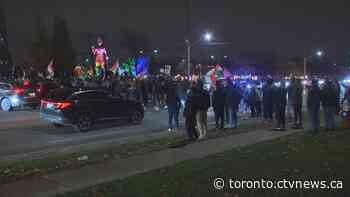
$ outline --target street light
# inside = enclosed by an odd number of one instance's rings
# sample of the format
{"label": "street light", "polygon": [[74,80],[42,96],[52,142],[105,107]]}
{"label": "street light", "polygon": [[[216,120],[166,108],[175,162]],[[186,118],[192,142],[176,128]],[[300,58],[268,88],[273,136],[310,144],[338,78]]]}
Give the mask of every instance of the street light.
{"label": "street light", "polygon": [[159,52],[158,48],[157,50],[156,48],[153,52],[156,54],[160,53]]}
{"label": "street light", "polygon": [[209,42],[212,40],[212,34],[208,32],[204,34],[204,39]]}
{"label": "street light", "polygon": [[[307,76],[307,62],[310,57],[313,57],[311,56],[307,56],[305,51],[304,60],[304,77]],[[316,56],[320,58],[324,56],[324,52],[322,50],[318,50],[316,53]]]}
{"label": "street light", "polygon": [[210,42],[213,38],[212,34],[208,32],[206,32],[197,42],[193,42],[193,43],[188,39],[186,40],[187,52],[187,75],[190,76],[191,74],[191,48],[195,46],[204,39],[205,41]]}

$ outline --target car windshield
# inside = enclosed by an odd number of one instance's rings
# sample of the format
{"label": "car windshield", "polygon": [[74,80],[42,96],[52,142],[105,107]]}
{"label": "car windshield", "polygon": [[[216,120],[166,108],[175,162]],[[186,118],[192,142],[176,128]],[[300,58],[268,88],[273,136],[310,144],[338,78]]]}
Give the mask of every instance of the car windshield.
{"label": "car windshield", "polygon": [[59,88],[54,90],[49,93],[46,99],[51,100],[59,101],[66,100],[74,91],[74,90],[66,88]]}

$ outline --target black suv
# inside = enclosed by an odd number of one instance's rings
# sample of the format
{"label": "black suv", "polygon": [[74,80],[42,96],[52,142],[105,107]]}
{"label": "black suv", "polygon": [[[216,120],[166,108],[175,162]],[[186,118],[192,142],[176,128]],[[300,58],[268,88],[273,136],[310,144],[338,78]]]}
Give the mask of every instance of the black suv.
{"label": "black suv", "polygon": [[52,123],[56,127],[60,127],[66,125],[71,125],[81,132],[85,132],[91,129],[92,125],[98,121],[107,120],[126,119],[134,124],[138,124],[142,122],[144,115],[144,108],[142,104],[136,101],[126,100],[112,96],[113,95],[103,90],[92,90],[76,91],[72,89],[62,88],[51,91],[47,97],[41,101],[40,117]]}

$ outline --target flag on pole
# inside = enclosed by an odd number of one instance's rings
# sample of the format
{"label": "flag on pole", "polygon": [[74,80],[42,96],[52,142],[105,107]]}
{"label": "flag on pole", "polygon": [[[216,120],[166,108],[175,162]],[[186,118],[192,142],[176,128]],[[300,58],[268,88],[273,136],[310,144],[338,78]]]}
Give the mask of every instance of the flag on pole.
{"label": "flag on pole", "polygon": [[119,67],[119,58],[112,66],[110,69],[110,71],[114,73],[115,74],[116,74]]}
{"label": "flag on pole", "polygon": [[50,78],[54,76],[54,68],[53,61],[55,60],[52,59],[49,63],[47,67],[48,75],[49,73],[48,77]]}

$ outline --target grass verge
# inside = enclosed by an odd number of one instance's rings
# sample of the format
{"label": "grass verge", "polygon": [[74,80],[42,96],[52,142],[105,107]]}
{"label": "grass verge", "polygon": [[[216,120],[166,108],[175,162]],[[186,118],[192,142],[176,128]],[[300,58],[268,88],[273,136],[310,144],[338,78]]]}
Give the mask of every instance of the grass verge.
{"label": "grass verge", "polygon": [[[202,159],[186,161],[173,166],[149,172],[121,180],[99,185],[78,191],[57,196],[60,197],[110,197],[118,196],[129,197],[141,196],[145,197],[149,196],[172,197],[184,196],[193,197],[201,197],[205,196],[216,197],[243,197],[247,196],[272,197],[282,197],[286,196],[291,197],[311,197],[315,196],[319,197],[334,196],[349,196],[350,192],[350,188],[346,186],[350,179],[350,172],[349,168],[350,160],[347,156],[350,152],[350,132],[346,130],[338,130],[334,132],[323,132],[317,135],[313,135],[306,133],[301,133],[254,145],[243,148],[239,148]],[[324,190],[317,189],[299,190],[232,190],[226,187],[223,191],[216,191],[213,187],[213,180],[217,177],[221,177],[225,179],[232,178],[236,180],[259,180],[263,179],[272,181],[285,179],[290,180],[323,180],[328,181],[332,180],[341,181],[343,189],[337,190],[328,189]]]}
{"label": "grass verge", "polygon": [[62,154],[56,153],[52,154],[48,157],[40,159],[13,161],[0,163],[0,184],[5,184],[25,178],[33,176],[38,176],[68,169],[76,169],[84,166],[98,163],[106,161],[106,160],[126,158],[135,155],[148,153],[149,152],[161,150],[167,148],[170,144],[179,143],[185,139],[181,136],[168,136],[141,142],[132,142],[125,144],[105,147],[94,150],[89,150],[79,151],[70,154],[60,153]]}

